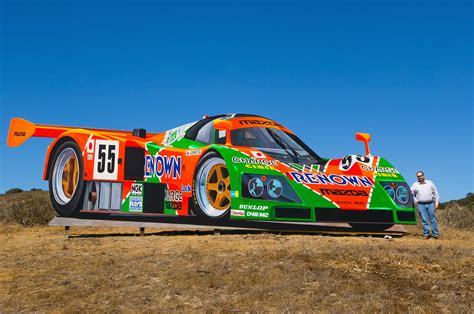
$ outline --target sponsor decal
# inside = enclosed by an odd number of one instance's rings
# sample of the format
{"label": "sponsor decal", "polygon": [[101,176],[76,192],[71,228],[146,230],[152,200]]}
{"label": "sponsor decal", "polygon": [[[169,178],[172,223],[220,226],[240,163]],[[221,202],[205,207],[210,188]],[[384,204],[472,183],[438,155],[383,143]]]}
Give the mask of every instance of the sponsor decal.
{"label": "sponsor decal", "polygon": [[181,210],[182,208],[182,200],[183,200],[182,196],[182,192],[178,190],[166,190],[165,193],[165,207],[168,209]]}
{"label": "sponsor decal", "polygon": [[90,160],[88,161],[93,160],[93,154],[89,154],[91,153],[87,154],[87,160]]}
{"label": "sponsor decal", "polygon": [[398,176],[398,174],[394,173],[385,173],[381,172],[376,174],[380,177],[381,175],[382,177],[397,178]]}
{"label": "sponsor decal", "polygon": [[270,207],[261,205],[256,205],[240,204],[239,207],[239,209],[250,210],[254,210],[261,211],[266,210]]}
{"label": "sponsor decal", "polygon": [[344,186],[348,185],[355,186],[372,187],[374,186],[373,182],[369,178],[365,176],[345,175],[332,174],[328,175],[323,173],[308,173],[290,172],[289,175],[295,182],[300,183],[304,183],[310,185],[333,185]]}
{"label": "sponsor decal", "polygon": [[374,156],[351,155],[348,155],[341,159],[339,166],[339,169],[342,170],[346,171],[352,168],[353,165],[357,163],[367,164],[372,164]]}
{"label": "sponsor decal", "polygon": [[269,214],[265,212],[260,212],[246,211],[246,217],[257,218],[268,218]]}
{"label": "sponsor decal", "polygon": [[231,197],[236,198],[240,197],[239,196],[239,192],[238,190],[234,191],[231,190],[230,195],[231,193]]}
{"label": "sponsor decal", "polygon": [[258,164],[258,165],[249,164],[245,164],[245,167],[251,169],[261,169],[270,170],[274,170],[275,168],[271,166],[267,166]]}
{"label": "sponsor decal", "polygon": [[265,125],[282,127],[282,125],[277,123],[273,121],[267,120],[241,120],[238,122],[242,125]]}
{"label": "sponsor decal", "polygon": [[129,212],[142,212],[143,210],[143,197],[141,196],[130,196],[129,201]]}
{"label": "sponsor decal", "polygon": [[202,150],[198,149],[199,150],[190,150],[186,151],[185,155],[188,156],[193,156],[200,155],[202,154]]}
{"label": "sponsor decal", "polygon": [[165,193],[165,201],[180,202],[182,202],[182,192],[178,190],[166,190]]}
{"label": "sponsor decal", "polygon": [[139,196],[143,195],[143,184],[139,183],[132,183],[131,188],[131,195],[139,195]]}
{"label": "sponsor decal", "polygon": [[258,160],[254,158],[248,158],[236,157],[232,157],[232,162],[236,163],[240,163],[258,165],[271,166],[276,165],[276,161],[274,160]]}
{"label": "sponsor decal", "polygon": [[184,192],[191,192],[191,186],[189,185],[182,185],[181,191]]}
{"label": "sponsor decal", "polygon": [[95,143],[94,168],[93,175],[93,179],[104,180],[117,180],[118,173],[118,169],[117,165],[118,163],[119,147],[119,141],[107,140],[96,140]]}
{"label": "sponsor decal", "polygon": [[366,171],[375,171],[381,173],[394,173],[399,174],[399,172],[397,169],[388,167],[373,167],[365,165],[361,165],[361,168]]}
{"label": "sponsor decal", "polygon": [[191,126],[195,124],[195,121],[191,123],[187,124],[174,128],[170,130],[166,131],[164,138],[163,143],[164,146],[168,146],[184,137],[186,132]]}
{"label": "sponsor decal", "polygon": [[181,178],[181,156],[171,156],[165,155],[163,156],[159,155],[155,157],[148,155],[145,158],[145,177],[149,177],[156,176],[161,179],[163,177],[168,178],[172,177],[174,179]]}
{"label": "sponsor decal", "polygon": [[324,195],[338,195],[357,196],[367,196],[369,195],[366,191],[362,190],[351,190],[333,189],[320,189],[320,192]]}
{"label": "sponsor decal", "polygon": [[13,132],[14,136],[22,137],[26,136],[26,132],[22,131],[15,131]]}
{"label": "sponsor decal", "polygon": [[236,210],[232,209],[230,213],[232,215],[230,216],[235,216],[244,217],[245,215],[245,214],[244,210]]}

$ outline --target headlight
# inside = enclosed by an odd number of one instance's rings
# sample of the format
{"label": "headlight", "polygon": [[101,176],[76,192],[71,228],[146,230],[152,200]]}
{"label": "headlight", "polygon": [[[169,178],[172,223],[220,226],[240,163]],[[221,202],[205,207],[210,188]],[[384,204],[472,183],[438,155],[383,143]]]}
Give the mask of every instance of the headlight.
{"label": "headlight", "polygon": [[285,177],[281,176],[244,173],[242,176],[242,197],[245,198],[273,201],[286,202],[301,203],[301,200],[288,182]]}
{"label": "headlight", "polygon": [[413,197],[411,195],[410,188],[406,182],[394,181],[381,181],[380,183],[386,192],[390,197],[399,207],[406,208],[410,208],[414,207]]}
{"label": "headlight", "polygon": [[397,199],[400,203],[405,204],[408,202],[409,198],[409,193],[406,187],[403,186],[399,186],[396,191],[396,197]]}
{"label": "headlight", "polygon": [[270,179],[267,185],[267,191],[270,197],[275,198],[279,198],[281,195],[283,191],[282,183],[281,183],[279,179],[272,179],[271,181]]}
{"label": "headlight", "polygon": [[384,185],[384,189],[389,195],[392,199],[395,199],[395,191],[390,185],[386,185],[385,187]]}
{"label": "headlight", "polygon": [[251,196],[255,198],[262,196],[264,189],[263,181],[259,178],[252,178],[248,183],[248,190]]}

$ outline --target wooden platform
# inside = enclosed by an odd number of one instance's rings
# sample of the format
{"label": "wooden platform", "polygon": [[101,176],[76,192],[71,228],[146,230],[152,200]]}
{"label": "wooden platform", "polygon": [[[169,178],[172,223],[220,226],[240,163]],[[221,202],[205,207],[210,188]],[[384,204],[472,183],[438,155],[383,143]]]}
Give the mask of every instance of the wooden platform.
{"label": "wooden platform", "polygon": [[306,233],[312,233],[342,235],[353,235],[396,236],[403,236],[406,232],[405,228],[401,225],[396,225],[382,232],[369,232],[355,231],[349,224],[343,223],[307,223],[283,222],[231,221],[227,224],[212,224],[195,221],[184,220],[184,222],[179,222],[175,220],[164,219],[161,221],[133,221],[125,219],[100,219],[105,217],[95,216],[97,217],[81,218],[57,217],[53,218],[49,223],[50,226],[65,226],[65,237],[68,238],[70,227],[125,227],[140,228],[140,234],[144,235],[146,228],[173,230],[204,231],[212,231],[216,234],[220,234],[222,230],[235,231],[239,230],[253,232],[257,231],[264,232]]}

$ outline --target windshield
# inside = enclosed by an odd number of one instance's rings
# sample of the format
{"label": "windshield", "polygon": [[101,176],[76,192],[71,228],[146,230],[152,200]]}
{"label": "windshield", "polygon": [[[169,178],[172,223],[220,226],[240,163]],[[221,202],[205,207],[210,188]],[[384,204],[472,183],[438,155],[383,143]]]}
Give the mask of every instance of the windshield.
{"label": "windshield", "polygon": [[292,162],[309,165],[317,163],[321,158],[315,153],[297,137],[295,135],[289,134],[279,129],[271,128],[243,128],[241,129],[236,129],[231,131],[231,141],[233,145],[242,146],[253,147],[271,156],[271,157],[284,162]]}

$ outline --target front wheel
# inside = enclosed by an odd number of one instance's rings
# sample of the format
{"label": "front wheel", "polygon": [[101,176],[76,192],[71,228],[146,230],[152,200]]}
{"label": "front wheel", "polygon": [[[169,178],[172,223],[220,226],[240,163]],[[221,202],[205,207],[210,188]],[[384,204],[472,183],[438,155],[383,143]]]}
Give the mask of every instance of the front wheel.
{"label": "front wheel", "polygon": [[62,144],[54,153],[50,169],[49,178],[49,187],[51,200],[54,208],[59,216],[73,216],[78,212],[83,200],[84,188],[83,172],[84,172],[82,156],[79,146],[74,141],[69,141]]}
{"label": "front wheel", "polygon": [[353,229],[357,231],[368,232],[381,232],[390,228],[395,224],[375,224],[353,223],[349,223],[349,224]]}
{"label": "front wheel", "polygon": [[230,175],[225,162],[220,155],[214,152],[210,152],[203,157],[197,165],[193,183],[193,198],[195,213],[199,216],[212,221],[225,220],[229,217],[231,203],[230,188]]}

